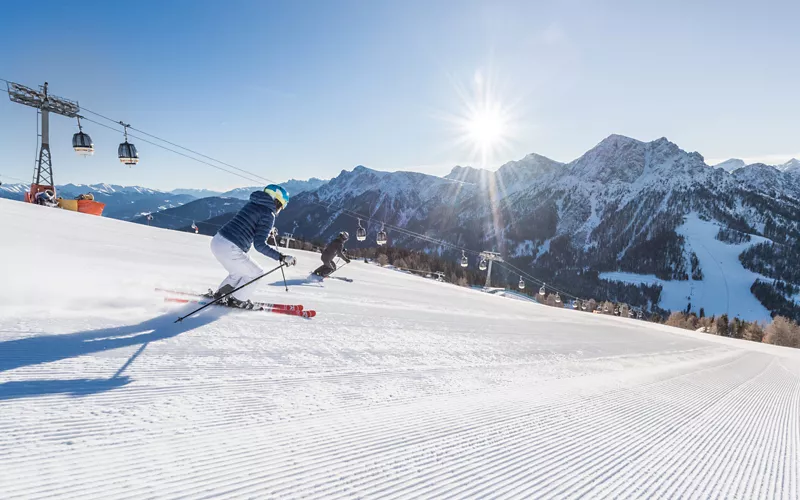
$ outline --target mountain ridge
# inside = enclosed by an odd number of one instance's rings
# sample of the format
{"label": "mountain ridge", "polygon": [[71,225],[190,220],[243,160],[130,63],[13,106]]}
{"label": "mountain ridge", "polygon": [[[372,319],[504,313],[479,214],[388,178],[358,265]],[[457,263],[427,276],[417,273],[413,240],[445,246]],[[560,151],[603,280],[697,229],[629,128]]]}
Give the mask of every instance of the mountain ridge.
{"label": "mountain ridge", "polygon": [[[629,272],[688,283],[703,275],[696,255],[702,248],[678,230],[690,214],[714,222],[713,227],[759,236],[777,244],[798,240],[800,224],[800,187],[793,176],[770,166],[753,165],[734,173],[709,166],[699,153],[685,151],[664,137],[646,142],[615,134],[606,138],[578,158],[565,164],[536,155],[524,157],[546,163],[545,168],[524,170],[531,174],[515,182],[496,182],[505,166],[494,172],[470,167],[456,167],[444,178],[422,174],[377,172],[361,166],[341,173],[324,188],[298,196],[281,216],[300,222],[296,233],[310,240],[327,240],[340,230],[353,230],[352,212],[373,218],[362,222],[371,235],[366,244],[374,245],[372,237],[382,221],[426,236],[427,241],[389,230],[392,243],[445,254],[456,253],[434,242],[439,239],[474,250],[496,250],[509,257],[516,266],[581,295],[598,295],[610,284],[587,275],[606,272]],[[657,308],[660,300],[651,290],[624,291],[637,306]],[[687,306],[698,308],[687,296]]]}

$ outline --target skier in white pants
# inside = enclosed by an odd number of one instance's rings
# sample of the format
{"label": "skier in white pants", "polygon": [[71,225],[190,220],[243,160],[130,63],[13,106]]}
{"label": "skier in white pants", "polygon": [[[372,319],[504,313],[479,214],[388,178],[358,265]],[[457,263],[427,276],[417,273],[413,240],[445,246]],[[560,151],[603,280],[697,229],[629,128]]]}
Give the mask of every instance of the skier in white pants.
{"label": "skier in white pants", "polygon": [[[221,283],[219,289],[212,295],[217,298],[226,294],[263,274],[263,270],[247,253],[252,246],[259,252],[288,266],[296,265],[296,260],[293,256],[283,255],[265,243],[273,227],[276,216],[288,203],[289,195],[283,187],[273,184],[268,186],[262,191],[256,191],[251,194],[250,199],[230,221],[224,225],[211,240],[211,251],[228,272],[229,276]],[[249,299],[254,291],[254,286],[247,286],[224,299],[229,306],[248,308],[254,307]]]}

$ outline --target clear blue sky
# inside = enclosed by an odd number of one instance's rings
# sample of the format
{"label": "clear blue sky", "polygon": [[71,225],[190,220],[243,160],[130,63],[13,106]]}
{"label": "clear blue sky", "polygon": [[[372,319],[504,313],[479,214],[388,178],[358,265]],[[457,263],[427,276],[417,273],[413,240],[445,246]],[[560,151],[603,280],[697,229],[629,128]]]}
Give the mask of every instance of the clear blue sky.
{"label": "clear blue sky", "polygon": [[[381,170],[409,169],[444,175],[455,164],[480,164],[469,144],[457,141],[458,131],[442,116],[462,114],[464,105],[457,89],[472,88],[477,74],[494,85],[496,96],[513,118],[509,141],[486,160],[490,169],[534,151],[561,161],[570,161],[613,132],[648,141],[663,136],[712,160],[731,157],[787,159],[800,153],[800,1],[758,2],[736,0],[713,2],[574,1],[537,2],[413,1],[296,2],[166,1],[4,3],[0,17],[0,77],[32,86],[48,80],[53,93],[75,99],[90,109],[272,179],[331,177],[360,163]],[[92,159],[77,158],[69,145],[75,122],[56,116],[51,130],[56,182],[104,182],[164,188],[185,187],[229,188],[250,183],[140,142],[141,165],[131,168],[120,165],[115,154],[121,135],[86,123],[98,151]],[[4,94],[0,97],[0,174],[30,179],[35,147],[35,111],[10,102]]]}

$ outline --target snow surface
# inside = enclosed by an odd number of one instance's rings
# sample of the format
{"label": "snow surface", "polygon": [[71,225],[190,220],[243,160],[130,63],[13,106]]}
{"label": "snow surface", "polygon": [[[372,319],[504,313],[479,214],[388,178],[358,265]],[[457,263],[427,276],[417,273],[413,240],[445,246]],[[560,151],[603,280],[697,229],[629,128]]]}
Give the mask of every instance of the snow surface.
{"label": "snow surface", "polygon": [[[701,220],[695,213],[686,216],[684,222],[676,231],[686,239],[686,251],[690,255],[692,251],[697,255],[703,275],[703,280],[694,282],[691,278],[687,281],[663,280],[651,275],[641,275],[633,273],[619,272],[600,273],[600,279],[619,281],[635,284],[641,283],[662,285],[662,290],[659,306],[671,310],[685,310],[688,303],[692,303],[695,313],[702,306],[707,316],[725,314],[747,320],[769,320],[770,316],[769,312],[750,291],[751,286],[757,278],[770,281],[759,274],[746,270],[737,257],[749,246],[770,240],[756,235],[751,235],[751,241],[739,244],[730,244],[716,239],[720,226],[714,222]],[[692,269],[687,259],[687,270]]]}
{"label": "snow surface", "polygon": [[257,291],[257,298],[302,304],[319,312],[314,320],[214,308],[176,325],[173,320],[189,307],[166,307],[154,286],[199,290],[217,284],[225,274],[210,254],[207,237],[0,200],[0,277],[0,498],[247,498],[582,497],[800,498],[800,357],[797,350],[723,338],[626,319],[545,307],[354,262],[340,271],[356,281],[306,285],[301,278],[318,265],[318,255],[297,251],[298,266],[287,271],[291,291],[285,293],[280,277],[269,276]]}

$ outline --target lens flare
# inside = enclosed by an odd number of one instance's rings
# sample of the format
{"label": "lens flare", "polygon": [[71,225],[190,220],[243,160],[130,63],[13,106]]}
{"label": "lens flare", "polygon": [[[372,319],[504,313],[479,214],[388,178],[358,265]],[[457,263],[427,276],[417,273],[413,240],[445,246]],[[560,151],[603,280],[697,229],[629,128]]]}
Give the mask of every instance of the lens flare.
{"label": "lens flare", "polygon": [[445,145],[450,155],[454,153],[468,165],[482,168],[476,178],[473,171],[464,168],[455,180],[460,183],[452,189],[456,197],[461,190],[461,184],[476,184],[486,191],[486,203],[491,219],[485,227],[485,238],[495,242],[495,248],[502,249],[505,243],[503,232],[507,222],[500,203],[508,194],[502,176],[495,176],[492,170],[507,160],[514,152],[512,148],[523,128],[524,106],[521,97],[508,90],[508,82],[500,87],[496,84],[502,80],[477,71],[469,84],[452,79],[454,92],[458,99],[457,112],[437,113],[438,117],[452,125],[453,143]]}
{"label": "lens flare", "polygon": [[[445,119],[455,126],[455,140],[457,148],[466,148],[470,161],[485,169],[501,159],[500,155],[510,149],[510,142],[513,136],[514,122],[511,108],[504,100],[503,96],[495,87],[492,79],[485,77],[479,70],[474,76],[470,86],[455,84],[455,89],[460,101],[459,112],[445,115]],[[459,154],[464,154],[463,149]]]}
{"label": "lens flare", "polygon": [[464,125],[469,138],[484,154],[488,152],[505,140],[507,124],[498,109],[490,109],[484,109],[476,110]]}

